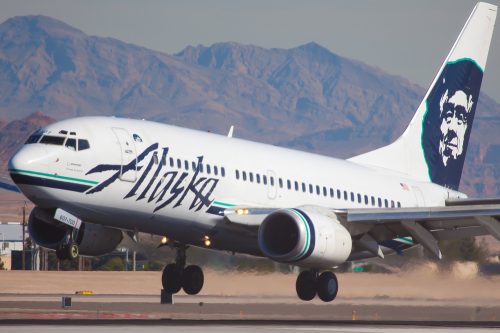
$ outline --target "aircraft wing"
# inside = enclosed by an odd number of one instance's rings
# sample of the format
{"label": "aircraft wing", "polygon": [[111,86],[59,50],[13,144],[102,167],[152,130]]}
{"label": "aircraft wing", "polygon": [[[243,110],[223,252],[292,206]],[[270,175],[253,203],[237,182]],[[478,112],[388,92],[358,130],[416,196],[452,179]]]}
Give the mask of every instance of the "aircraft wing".
{"label": "aircraft wing", "polygon": [[16,185],[14,184],[10,178],[2,176],[0,176],[0,189],[4,189],[9,191],[16,192],[20,193],[20,191]]}
{"label": "aircraft wing", "polygon": [[[333,210],[338,219],[350,233],[355,243],[360,247],[370,251],[376,255],[380,255],[379,243],[409,236],[422,245],[438,258],[442,257],[438,245],[438,241],[490,234],[500,241],[500,197],[492,199],[458,199],[447,201],[444,207],[383,208],[373,208]],[[223,212],[226,219],[232,223],[257,228],[267,215],[279,208],[254,208],[237,206]]]}

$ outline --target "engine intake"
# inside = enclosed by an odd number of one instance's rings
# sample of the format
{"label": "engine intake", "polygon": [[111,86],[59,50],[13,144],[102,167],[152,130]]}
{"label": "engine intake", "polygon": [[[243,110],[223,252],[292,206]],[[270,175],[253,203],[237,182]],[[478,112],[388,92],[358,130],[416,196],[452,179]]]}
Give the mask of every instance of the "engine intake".
{"label": "engine intake", "polygon": [[269,214],[259,227],[258,238],[259,247],[266,256],[276,261],[287,263],[294,263],[304,266],[319,268],[330,268],[346,261],[352,249],[352,240],[349,233],[334,216],[329,216],[311,209],[282,209]]}
{"label": "engine intake", "polygon": [[[96,256],[111,253],[122,240],[123,235],[120,230],[86,222],[81,225],[76,241],[79,246],[79,251],[81,255],[92,256]],[[31,212],[28,223],[28,230],[30,235],[34,242],[43,247],[55,250],[66,240],[71,230],[69,227],[53,219],[50,212],[36,207]]]}

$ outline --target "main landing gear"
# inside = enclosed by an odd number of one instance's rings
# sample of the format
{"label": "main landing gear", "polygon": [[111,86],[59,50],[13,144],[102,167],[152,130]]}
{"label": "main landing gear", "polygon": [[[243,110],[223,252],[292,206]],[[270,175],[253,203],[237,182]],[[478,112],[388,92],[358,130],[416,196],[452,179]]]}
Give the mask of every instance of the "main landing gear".
{"label": "main landing gear", "polygon": [[176,294],[182,288],[187,295],[195,295],[199,293],[203,287],[204,279],[203,272],[199,266],[191,265],[185,267],[186,263],[186,251],[188,247],[185,245],[181,244],[176,246],[176,262],[169,264],[164,268],[162,276],[162,284],[165,291],[172,294]]}
{"label": "main landing gear", "polygon": [[338,291],[338,281],[336,275],[330,271],[326,271],[320,274],[319,274],[317,270],[308,270],[300,273],[298,277],[297,276],[296,287],[297,295],[301,300],[308,301],[312,300],[317,294],[321,300],[325,302],[331,302],[336,298]]}

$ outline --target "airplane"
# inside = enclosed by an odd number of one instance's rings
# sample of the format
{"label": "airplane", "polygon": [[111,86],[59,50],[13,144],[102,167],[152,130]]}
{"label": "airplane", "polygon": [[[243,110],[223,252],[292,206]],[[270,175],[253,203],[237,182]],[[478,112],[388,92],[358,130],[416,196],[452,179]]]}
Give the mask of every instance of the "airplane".
{"label": "airplane", "polygon": [[442,257],[438,241],[490,234],[500,241],[500,199],[470,199],[458,189],[495,22],[497,6],[478,2],[403,134],[390,145],[345,160],[238,139],[230,133],[226,136],[148,121],[110,117],[85,117],[63,120],[36,130],[8,162],[8,171],[15,184],[36,206],[30,214],[28,226],[30,235],[38,245],[55,251],[59,259],[75,259],[78,255],[95,256],[111,252],[123,239],[141,232],[159,235],[177,252],[175,261],[165,266],[162,275],[162,288],[172,295],[182,290],[189,295],[199,294],[205,281],[201,267],[187,264],[187,249],[191,246],[269,258],[274,261],[300,267],[302,271],[296,279],[296,293],[301,300],[308,301],[318,296],[324,302],[335,300],[339,289],[338,280],[332,269],[348,261],[400,253],[419,244],[437,258]]}

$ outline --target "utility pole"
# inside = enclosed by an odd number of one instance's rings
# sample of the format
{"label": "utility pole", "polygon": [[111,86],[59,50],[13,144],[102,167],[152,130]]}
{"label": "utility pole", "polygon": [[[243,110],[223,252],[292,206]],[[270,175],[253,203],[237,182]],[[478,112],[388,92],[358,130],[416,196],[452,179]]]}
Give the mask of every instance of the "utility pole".
{"label": "utility pole", "polygon": [[25,232],[26,214],[26,201],[24,201],[24,204],[22,208],[22,213],[23,217],[22,222],[22,270],[25,270],[26,268],[25,255]]}

